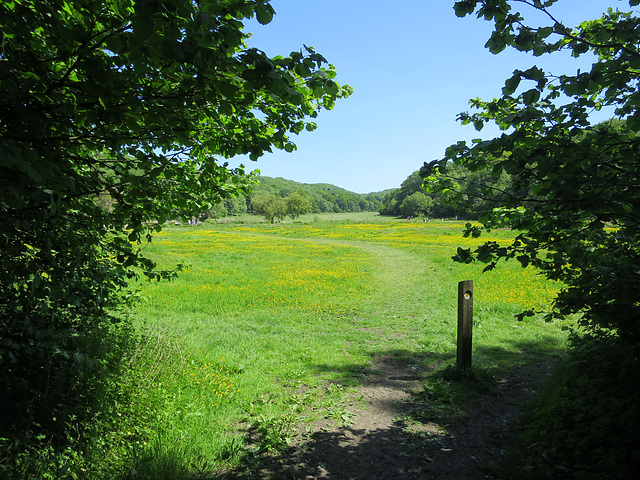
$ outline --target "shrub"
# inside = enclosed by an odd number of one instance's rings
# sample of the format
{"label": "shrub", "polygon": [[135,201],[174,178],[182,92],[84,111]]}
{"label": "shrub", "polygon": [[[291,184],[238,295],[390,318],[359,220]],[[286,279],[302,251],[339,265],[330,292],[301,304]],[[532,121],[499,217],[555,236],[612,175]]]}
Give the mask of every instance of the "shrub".
{"label": "shrub", "polygon": [[529,479],[554,478],[587,480],[592,479],[631,479],[640,469],[640,454],[638,448],[640,417],[640,395],[637,389],[640,379],[639,349],[623,345],[618,337],[603,332],[573,337],[568,357],[558,367],[552,379],[519,426],[519,444],[510,453],[504,469],[504,477]]}

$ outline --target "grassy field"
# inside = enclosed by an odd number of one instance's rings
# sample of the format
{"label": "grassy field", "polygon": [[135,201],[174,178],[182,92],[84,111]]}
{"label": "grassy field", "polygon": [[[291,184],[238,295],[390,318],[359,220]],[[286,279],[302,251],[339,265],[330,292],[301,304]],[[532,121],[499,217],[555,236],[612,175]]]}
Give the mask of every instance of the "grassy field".
{"label": "grassy field", "polygon": [[[367,214],[304,217],[295,223],[280,224],[250,223],[250,218],[229,220],[215,224],[169,228],[157,235],[145,253],[167,268],[183,262],[190,266],[175,282],[140,283],[142,301],[131,314],[141,329],[153,333],[133,361],[141,376],[140,391],[160,411],[152,438],[139,452],[138,469],[141,478],[174,478],[236,465],[253,452],[284,448],[297,429],[320,417],[342,422],[350,421],[349,399],[367,367],[375,357],[388,356],[411,362],[428,371],[455,363],[457,284],[460,280],[474,279],[474,366],[497,375],[545,355],[559,355],[564,347],[565,335],[558,324],[547,324],[536,317],[517,323],[512,316],[527,308],[549,305],[556,287],[529,270],[507,264],[492,273],[480,274],[482,266],[456,265],[449,259],[458,246],[469,246],[478,241],[462,238],[463,222],[387,220]],[[497,231],[492,240],[505,241],[512,233]],[[251,444],[246,441],[248,431],[258,432]]]}

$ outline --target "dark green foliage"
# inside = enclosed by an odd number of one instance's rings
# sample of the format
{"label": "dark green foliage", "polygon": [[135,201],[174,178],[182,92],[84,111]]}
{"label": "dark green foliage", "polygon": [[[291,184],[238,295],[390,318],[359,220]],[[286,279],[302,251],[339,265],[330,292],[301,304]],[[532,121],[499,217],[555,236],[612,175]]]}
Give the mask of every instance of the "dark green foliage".
{"label": "dark green foliage", "polygon": [[[579,313],[584,327],[612,329],[629,342],[640,342],[640,309],[633,292],[640,270],[640,256],[636,248],[640,241],[640,179],[640,141],[635,104],[639,101],[633,71],[640,54],[637,47],[639,19],[631,14],[609,12],[600,19],[586,22],[573,29],[556,24],[553,28],[555,42],[549,42],[549,32],[527,27],[508,1],[486,1],[458,2],[458,12],[474,12],[495,22],[496,30],[487,45],[497,52],[507,45],[538,54],[570,49],[577,56],[589,50],[598,57],[591,71],[558,77],[549,75],[537,67],[515,73],[506,83],[502,97],[488,102],[474,99],[471,104],[481,112],[460,114],[461,121],[481,129],[486,122],[495,122],[504,132],[500,137],[468,145],[463,141],[448,148],[444,159],[425,164],[421,171],[433,188],[447,194],[456,205],[466,205],[473,199],[494,201],[494,208],[480,217],[484,230],[508,227],[522,232],[510,246],[486,243],[474,251],[461,249],[455,259],[466,263],[476,259],[488,264],[487,269],[492,269],[500,259],[517,259],[523,266],[535,265],[549,278],[563,282],[566,287],[559,295],[552,316],[559,317]],[[595,125],[589,123],[588,110],[604,106],[615,107],[615,113],[622,118]],[[469,180],[480,172],[484,178],[494,177],[495,182]],[[467,235],[478,235],[481,229],[470,225]],[[533,8],[546,13],[544,4],[534,2]],[[531,95],[526,82],[531,82],[539,95]],[[453,173],[468,170],[470,176],[465,179]],[[510,184],[502,186],[499,180],[508,175]]]}
{"label": "dark green foliage", "polygon": [[574,339],[568,357],[560,364],[551,381],[519,426],[519,445],[511,451],[503,469],[503,478],[532,479],[544,478],[585,480],[606,479],[633,479],[640,470],[640,453],[637,433],[640,426],[640,394],[637,387],[640,382],[640,359],[637,347],[630,348],[611,335],[594,335]]}
{"label": "dark green foliage", "polygon": [[[230,169],[223,159],[246,153],[252,160],[273,149],[295,149],[288,136],[315,128],[312,118],[352,91],[335,83],[336,72],[321,55],[308,48],[285,57],[268,58],[263,52],[244,46],[243,20],[256,16],[260,23],[268,23],[274,12],[267,0],[173,0],[167,3],[148,0],[8,0],[0,3],[0,367],[0,454],[3,468],[28,454],[76,459],[86,457],[88,445],[104,439],[103,428],[115,427],[110,417],[130,413],[119,398],[120,358],[128,347],[127,324],[117,311],[130,297],[127,288],[130,278],[143,274],[151,279],[172,278],[174,271],[160,272],[142,253],[143,245],[166,219],[196,214],[239,193],[248,193],[251,182],[241,168]],[[82,476],[78,471],[63,465],[61,475]]]}
{"label": "dark green foliage", "polygon": [[[140,447],[144,437],[143,423],[151,414],[151,405],[133,401],[138,394],[133,387],[134,381],[126,363],[136,343],[129,329],[120,324],[107,324],[95,325],[89,332],[80,330],[74,335],[64,335],[65,332],[52,332],[52,336],[57,335],[56,343],[44,340],[28,352],[18,351],[18,360],[9,371],[12,376],[5,376],[3,387],[8,396],[3,397],[2,412],[3,433],[0,439],[0,478],[115,478],[125,474],[124,467],[133,458],[135,449]],[[41,383],[47,388],[35,388],[31,379]],[[28,355],[38,355],[39,362],[32,360]],[[48,354],[44,358],[39,355],[39,351]],[[6,385],[7,380],[15,383]]]}
{"label": "dark green foliage", "polygon": [[2,314],[1,365],[0,386],[4,392],[0,400],[0,416],[5,436],[28,431],[35,421],[45,431],[54,431],[65,416],[56,412],[67,409],[74,410],[70,400],[82,402],[89,393],[86,383],[93,370],[102,368],[93,352],[105,349],[95,349],[91,342],[100,341],[98,334],[108,325],[121,321],[111,313],[121,299],[119,293],[125,285],[125,276],[120,265],[112,264],[101,250],[101,245],[91,236],[92,232],[80,223],[73,224],[59,217],[37,218],[25,215],[20,222],[1,221],[0,238],[5,251],[12,254],[2,256],[3,289],[1,298]]}

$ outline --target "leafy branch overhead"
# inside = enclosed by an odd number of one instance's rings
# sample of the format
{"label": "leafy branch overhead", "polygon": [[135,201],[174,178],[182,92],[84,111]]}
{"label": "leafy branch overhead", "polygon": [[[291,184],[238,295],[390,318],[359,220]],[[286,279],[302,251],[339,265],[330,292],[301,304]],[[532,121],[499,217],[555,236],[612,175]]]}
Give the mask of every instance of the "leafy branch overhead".
{"label": "leafy branch overhead", "polygon": [[[196,185],[226,197],[227,193],[222,186],[242,177],[242,171],[229,171],[211,158],[214,154],[225,159],[244,153],[255,159],[274,148],[294,150],[289,134],[316,128],[311,119],[322,108],[332,108],[336,99],[349,95],[351,90],[334,82],[336,72],[322,56],[308,48],[285,57],[269,58],[260,50],[246,48],[242,21],[256,14],[263,24],[270,20],[273,10],[269,3],[237,1],[215,2],[77,2],[54,1],[48,2],[3,2],[2,17],[16,21],[3,23],[2,77],[7,96],[0,106],[3,120],[3,167],[8,170],[3,183],[3,201],[13,210],[41,206],[54,194],[88,194],[107,188],[116,199],[132,203],[155,195],[180,192],[182,208],[196,201],[190,192]],[[142,192],[128,188],[139,174],[130,172],[135,167],[153,180]],[[49,194],[39,187],[24,192],[20,184],[46,182],[63,175],[65,185],[47,184]],[[179,185],[180,179],[198,171],[198,184]],[[86,160],[89,153],[105,152],[107,156]],[[85,169],[80,176],[73,168],[82,161]],[[111,172],[110,181],[105,182],[105,172]]]}
{"label": "leafy branch overhead", "polygon": [[[508,226],[521,232],[514,243],[507,246],[488,243],[474,251],[461,249],[455,257],[461,261],[481,260],[493,268],[500,259],[516,258],[523,266],[535,265],[548,277],[563,282],[565,287],[555,303],[554,317],[581,312],[584,325],[609,328],[631,341],[640,341],[640,311],[633,292],[640,265],[640,257],[637,247],[640,236],[640,180],[637,175],[640,170],[640,94],[637,81],[640,76],[639,19],[636,11],[624,12],[610,9],[597,19],[585,21],[572,29],[553,14],[555,1],[463,0],[454,4],[458,16],[474,15],[494,23],[494,30],[486,45],[495,54],[509,47],[538,56],[550,54],[594,55],[596,60],[587,72],[547,72],[537,66],[515,72],[505,81],[501,97],[488,101],[477,99],[470,101],[476,112],[460,114],[459,120],[480,130],[488,123],[496,124],[503,133],[491,140],[458,143],[447,148],[444,158],[425,164],[420,172],[431,189],[447,192],[451,201],[460,203],[469,200],[463,177],[451,174],[453,165],[473,172],[484,171],[495,177],[510,175],[512,186],[507,190],[497,190],[489,183],[477,192],[476,196],[494,198],[497,207],[481,218],[483,230]],[[526,24],[525,14],[534,10],[549,22],[545,25],[533,26]],[[612,114],[612,120],[593,125],[591,114],[604,110]],[[480,227],[470,225],[468,233],[478,235]],[[633,8],[640,2],[633,0],[627,3]]]}
{"label": "leafy branch overhead", "polygon": [[[268,24],[276,12],[267,0],[8,0],[0,2],[0,285],[0,390],[0,419],[4,438],[27,432],[37,423],[46,436],[64,424],[65,414],[76,415],[71,396],[83,397],[77,375],[91,376],[89,365],[97,366],[87,338],[104,338],[104,328],[121,321],[116,310],[129,298],[128,281],[142,271],[151,278],[171,278],[176,271],[156,272],[154,263],[144,257],[142,246],[166,219],[195,214],[238,193],[248,193],[252,180],[241,168],[230,168],[226,160],[244,154],[254,160],[275,149],[296,150],[291,135],[314,130],[317,113],[352,93],[350,87],[336,83],[336,69],[321,55],[305,45],[287,56],[268,57],[262,50],[247,47],[243,22],[254,17],[262,24]],[[50,421],[58,411],[59,424]]]}

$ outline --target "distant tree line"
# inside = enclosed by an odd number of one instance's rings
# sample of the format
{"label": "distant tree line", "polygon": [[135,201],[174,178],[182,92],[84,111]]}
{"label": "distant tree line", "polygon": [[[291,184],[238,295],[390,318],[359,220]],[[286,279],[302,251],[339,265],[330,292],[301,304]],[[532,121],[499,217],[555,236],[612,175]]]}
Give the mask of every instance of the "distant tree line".
{"label": "distant tree line", "polygon": [[[421,215],[425,216],[470,219],[477,219],[503,204],[501,199],[514,193],[516,188],[508,174],[504,173],[497,178],[493,177],[488,169],[478,172],[468,170],[452,163],[448,168],[447,174],[455,185],[457,191],[464,190],[462,194],[463,201],[453,204],[448,200],[447,191],[430,191],[428,186],[423,185],[424,180],[418,171],[414,172],[402,183],[400,187],[387,192],[378,211],[381,215],[400,216],[404,217]],[[490,199],[486,194],[487,188],[493,192]]]}
{"label": "distant tree line", "polygon": [[[258,177],[250,192],[220,200],[205,212],[205,217],[215,219],[248,213],[263,216],[269,223],[289,217],[294,219],[305,213],[333,213],[366,211],[377,212],[383,215],[405,217],[421,216],[439,218],[477,219],[503,204],[504,197],[517,194],[517,187],[506,172],[496,178],[487,170],[474,172],[451,163],[448,167],[447,175],[453,183],[452,190],[463,191],[462,200],[455,203],[450,202],[446,191],[430,191],[418,170],[405,179],[399,188],[365,194],[354,193],[330,184],[306,184],[282,178]],[[486,194],[487,190],[493,192],[490,196]]]}
{"label": "distant tree line", "polygon": [[238,215],[248,213],[264,216],[270,222],[287,217],[294,219],[305,213],[334,213],[367,211],[376,212],[380,210],[383,200],[390,190],[380,192],[364,194],[355,193],[330,184],[305,184],[282,178],[256,177],[257,182],[252,188],[250,194],[243,194],[222,200],[206,211],[206,217],[216,219],[232,215]]}
{"label": "distant tree line", "polygon": [[310,203],[309,213],[334,213],[368,211],[374,212],[379,210],[387,191],[364,194],[358,194],[330,184],[321,183],[315,184],[306,184],[280,178],[258,177],[258,184],[253,187],[251,197],[264,193],[269,193],[284,198],[295,192],[299,193],[308,199]]}

